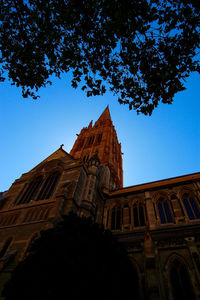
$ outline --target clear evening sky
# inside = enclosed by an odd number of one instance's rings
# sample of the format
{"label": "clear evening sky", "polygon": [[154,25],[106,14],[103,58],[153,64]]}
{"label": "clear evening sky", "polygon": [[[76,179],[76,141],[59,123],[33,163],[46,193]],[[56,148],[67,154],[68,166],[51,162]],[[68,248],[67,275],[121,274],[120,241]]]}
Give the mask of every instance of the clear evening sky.
{"label": "clear evening sky", "polygon": [[188,89],[176,95],[173,105],[160,104],[151,117],[142,115],[137,115],[135,111],[129,111],[128,106],[118,104],[117,97],[108,92],[103,96],[88,98],[80,89],[74,90],[71,86],[68,75],[60,79],[53,79],[53,85],[39,90],[40,99],[36,100],[22,98],[20,89],[10,85],[8,81],[0,84],[0,123],[1,127],[0,136],[1,145],[0,150],[0,191],[8,190],[15,179],[19,178],[22,174],[27,172],[56,150],[63,144],[66,151],[70,151],[78,133],[82,128],[87,126],[91,120],[96,121],[107,105],[109,105],[111,116],[117,132],[118,140],[122,143],[124,179],[124,187],[192,173],[200,171],[200,75],[192,74],[188,79],[186,85]]}

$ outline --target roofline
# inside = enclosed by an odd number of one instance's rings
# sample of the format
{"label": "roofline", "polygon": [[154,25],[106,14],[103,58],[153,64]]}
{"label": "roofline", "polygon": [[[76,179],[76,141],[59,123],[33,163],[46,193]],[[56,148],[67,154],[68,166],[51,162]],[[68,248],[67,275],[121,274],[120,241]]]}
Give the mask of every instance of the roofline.
{"label": "roofline", "polygon": [[60,147],[61,148],[59,148],[55,151],[52,153],[38,164],[29,171],[32,171],[36,168],[44,163],[46,162],[44,161],[48,162],[47,158],[48,160],[48,158],[59,150],[63,152],[65,155],[70,156],[71,160],[72,158],[73,160],[78,162],[79,160],[81,163],[81,159],[77,159],[73,157],[70,153],[66,152],[65,150]]}
{"label": "roofline", "polygon": [[160,187],[165,186],[172,184],[177,184],[183,182],[191,181],[200,179],[200,172],[195,172],[197,173],[193,173],[175,177],[150,182],[136,185],[122,188],[119,189],[114,191],[109,191],[105,189],[102,191],[106,194],[110,196],[115,196],[127,193],[139,191],[143,191],[147,189],[152,189]]}

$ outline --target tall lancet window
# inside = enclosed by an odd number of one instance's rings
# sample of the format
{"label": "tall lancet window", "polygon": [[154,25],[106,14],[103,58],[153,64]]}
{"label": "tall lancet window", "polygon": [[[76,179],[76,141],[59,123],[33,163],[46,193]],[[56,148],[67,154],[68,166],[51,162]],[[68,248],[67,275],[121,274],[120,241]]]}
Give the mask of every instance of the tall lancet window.
{"label": "tall lancet window", "polygon": [[144,207],[143,203],[139,202],[135,202],[137,203],[134,203],[133,208],[133,223],[134,227],[145,226],[145,218]]}
{"label": "tall lancet window", "polygon": [[52,195],[55,189],[61,174],[59,173],[61,172],[55,172],[53,173],[47,177],[37,198],[37,200],[49,199]]}
{"label": "tall lancet window", "polygon": [[194,219],[199,219],[200,217],[200,212],[199,205],[193,196],[188,193],[184,193],[182,199],[183,199],[183,203],[187,212],[189,219],[193,220]]}
{"label": "tall lancet window", "polygon": [[42,183],[43,178],[41,177],[43,176],[39,176],[33,180],[28,184],[27,188],[25,188],[20,197],[19,197],[16,202],[17,206],[19,204],[29,203],[32,200],[34,200],[34,198],[40,187]]}
{"label": "tall lancet window", "polygon": [[158,209],[160,217],[161,224],[170,223],[174,222],[173,221],[170,209],[169,204],[166,198],[162,197],[160,197],[158,201]]}
{"label": "tall lancet window", "polygon": [[121,210],[119,206],[116,206],[112,208],[111,213],[111,230],[120,230],[121,228]]}
{"label": "tall lancet window", "polygon": [[92,145],[94,141],[94,138],[96,137],[92,136],[89,138],[88,145]]}

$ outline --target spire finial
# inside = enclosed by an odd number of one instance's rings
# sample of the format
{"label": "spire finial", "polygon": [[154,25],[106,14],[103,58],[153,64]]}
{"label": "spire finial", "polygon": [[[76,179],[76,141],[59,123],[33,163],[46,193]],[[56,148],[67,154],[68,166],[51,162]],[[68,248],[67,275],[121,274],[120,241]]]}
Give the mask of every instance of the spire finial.
{"label": "spire finial", "polygon": [[65,144],[61,144],[60,147],[61,150],[62,148],[64,145]]}
{"label": "spire finial", "polygon": [[109,107],[107,104],[107,106],[99,118],[96,122],[95,124],[96,124],[101,121],[110,120],[111,122],[110,110],[109,112]]}

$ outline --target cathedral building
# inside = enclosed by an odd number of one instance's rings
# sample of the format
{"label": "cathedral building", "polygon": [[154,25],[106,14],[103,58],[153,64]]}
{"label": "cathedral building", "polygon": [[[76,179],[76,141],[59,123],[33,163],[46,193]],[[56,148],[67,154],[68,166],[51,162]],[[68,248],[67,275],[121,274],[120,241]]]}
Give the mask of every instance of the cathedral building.
{"label": "cathedral building", "polygon": [[116,131],[110,115],[108,106],[93,126],[92,122],[80,131],[70,153],[66,153],[62,146],[31,170],[24,174],[12,184],[9,190],[4,193],[0,203],[0,291],[9,278],[12,271],[18,262],[24,259],[33,240],[40,235],[40,231],[50,227],[64,215],[72,211],[81,216],[90,216],[95,221],[104,225],[105,229],[110,229],[118,239],[127,249],[134,266],[139,289],[137,299],[146,300],[157,300],[200,299],[200,173],[191,174],[123,188],[123,175],[121,145],[118,140]]}

